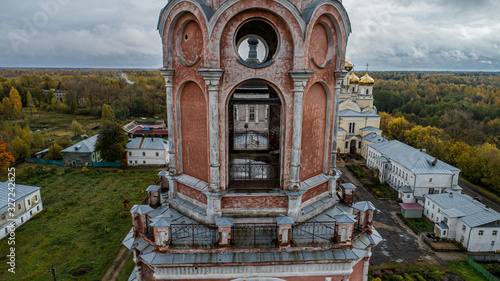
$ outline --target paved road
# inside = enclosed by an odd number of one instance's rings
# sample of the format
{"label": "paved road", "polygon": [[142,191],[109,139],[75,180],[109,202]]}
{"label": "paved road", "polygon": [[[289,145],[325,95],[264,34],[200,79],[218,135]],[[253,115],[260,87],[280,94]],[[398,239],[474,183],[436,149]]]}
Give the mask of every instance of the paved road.
{"label": "paved road", "polygon": [[488,206],[494,210],[498,212],[500,212],[500,202],[499,202],[493,198],[479,190],[478,190],[472,185],[467,182],[466,182],[461,179],[459,179],[458,183],[463,189],[463,193],[464,193],[472,197],[476,197],[480,198],[482,203]]}
{"label": "paved road", "polygon": [[345,167],[343,163],[339,163],[336,167],[342,171],[342,178],[353,184],[357,187],[356,192],[362,200],[371,201],[378,210],[374,213],[374,221],[373,225],[384,239],[380,244],[373,248],[370,263],[371,266],[378,266],[390,262],[397,262],[411,264],[419,261],[424,262],[437,264],[435,260],[426,253],[430,250],[422,243],[421,245],[417,236],[402,223],[395,214],[400,207],[392,200],[379,200],[365,188],[359,180],[349,171]]}

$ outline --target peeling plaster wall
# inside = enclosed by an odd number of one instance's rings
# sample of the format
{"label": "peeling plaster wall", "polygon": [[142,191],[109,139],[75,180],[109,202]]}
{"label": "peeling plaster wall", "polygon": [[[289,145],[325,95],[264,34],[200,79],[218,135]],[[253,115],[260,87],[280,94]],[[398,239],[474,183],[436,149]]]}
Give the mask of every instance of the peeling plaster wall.
{"label": "peeling plaster wall", "polygon": [[206,205],[207,203],[207,196],[201,192],[195,189],[180,183],[177,183],[177,192],[185,195]]}
{"label": "peeling plaster wall", "polygon": [[201,89],[194,82],[190,82],[183,87],[181,98],[181,119],[182,141],[182,165],[184,173],[188,174],[208,182],[209,181],[208,154],[209,145],[208,140],[208,130],[207,103],[204,95]]}
{"label": "peeling plaster wall", "polygon": [[302,196],[302,203],[306,202],[310,199],[322,194],[326,192],[328,192],[328,183],[324,183],[320,185],[310,189]]}
{"label": "peeling plaster wall", "polygon": [[323,164],[325,149],[325,139],[327,112],[327,99],[325,91],[322,85],[316,82],[305,95],[304,99],[303,110],[302,137],[301,165],[300,168],[300,179],[304,180],[323,172]]}

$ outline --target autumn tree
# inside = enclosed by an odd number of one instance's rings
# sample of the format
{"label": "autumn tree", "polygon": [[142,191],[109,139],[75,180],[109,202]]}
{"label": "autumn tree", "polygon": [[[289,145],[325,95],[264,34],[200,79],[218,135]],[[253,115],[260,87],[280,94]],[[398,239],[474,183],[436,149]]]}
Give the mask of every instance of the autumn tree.
{"label": "autumn tree", "polygon": [[12,112],[12,116],[15,118],[19,118],[22,114],[22,107],[21,98],[18,91],[13,87],[12,87],[9,94],[9,100],[11,104]]}
{"label": "autumn tree", "polygon": [[102,107],[102,120],[103,122],[110,121],[114,121],[115,119],[115,117],[113,109],[109,105],[105,104],[103,104]]}
{"label": "autumn tree", "polygon": [[63,159],[62,153],[61,152],[63,149],[64,148],[56,143],[49,148],[47,156],[47,159],[52,160],[59,160]]}
{"label": "autumn tree", "polygon": [[12,152],[13,155],[16,160],[29,156],[30,150],[30,146],[23,140],[18,136],[12,141],[10,145]]}
{"label": "autumn tree", "polygon": [[100,132],[98,136],[96,145],[96,149],[100,154],[101,157],[104,161],[113,162],[121,161],[122,157],[125,152],[125,148],[127,144],[128,139],[126,134],[121,127],[117,122],[105,121],[101,126]]}
{"label": "autumn tree", "polygon": [[73,132],[75,136],[78,135],[84,134],[86,132],[82,129],[82,125],[77,122],[74,118],[70,127],[72,132]]}
{"label": "autumn tree", "polygon": [[0,141],[0,172],[2,175],[6,171],[10,164],[11,163],[15,161],[13,156],[11,152],[9,150],[6,145],[3,141]]}
{"label": "autumn tree", "polygon": [[412,127],[411,123],[407,121],[404,117],[398,117],[393,119],[388,123],[387,127],[387,131],[390,135],[399,140],[404,140],[406,131],[410,129]]}
{"label": "autumn tree", "polygon": [[27,94],[27,98],[26,105],[30,110],[30,115],[33,116],[33,112],[35,111],[36,113],[35,105],[33,101],[33,99],[31,94],[28,90]]}

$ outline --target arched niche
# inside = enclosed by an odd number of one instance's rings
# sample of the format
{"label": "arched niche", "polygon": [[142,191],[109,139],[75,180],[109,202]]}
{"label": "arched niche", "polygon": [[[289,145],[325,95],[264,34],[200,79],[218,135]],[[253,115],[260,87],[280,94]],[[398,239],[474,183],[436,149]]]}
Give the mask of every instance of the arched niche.
{"label": "arched niche", "polygon": [[328,107],[328,97],[324,86],[320,83],[316,83],[312,85],[304,96],[303,106],[302,137],[300,176],[301,181],[322,173],[324,170],[324,164],[327,141],[328,139],[326,133],[327,133]]}
{"label": "arched niche", "polygon": [[180,167],[182,167],[182,172],[207,182],[209,181],[209,161],[208,152],[209,148],[208,129],[208,121],[207,104],[205,96],[201,88],[195,82],[187,82],[180,90],[180,103],[179,107],[180,111],[179,133],[181,140],[180,157]]}

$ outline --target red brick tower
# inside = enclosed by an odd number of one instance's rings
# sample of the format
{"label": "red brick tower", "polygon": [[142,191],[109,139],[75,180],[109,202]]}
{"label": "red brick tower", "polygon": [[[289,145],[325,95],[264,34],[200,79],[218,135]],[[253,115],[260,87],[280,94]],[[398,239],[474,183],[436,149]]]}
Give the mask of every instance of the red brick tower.
{"label": "red brick tower", "polygon": [[168,193],[159,194],[161,205],[151,204],[153,211],[140,205],[133,208],[137,223],[123,243],[135,252],[137,280],[366,280],[370,248],[382,240],[375,229],[366,230],[358,226],[359,214],[352,207],[340,205],[336,184],[339,174],[335,168],[339,93],[344,75],[345,50],[350,29],[350,22],[340,1],[282,0],[264,1],[210,0],[171,0],[161,12],[158,27],[163,42],[164,68],[160,70],[165,78],[169,136],[169,170],[161,173],[162,187],[168,179]]}

